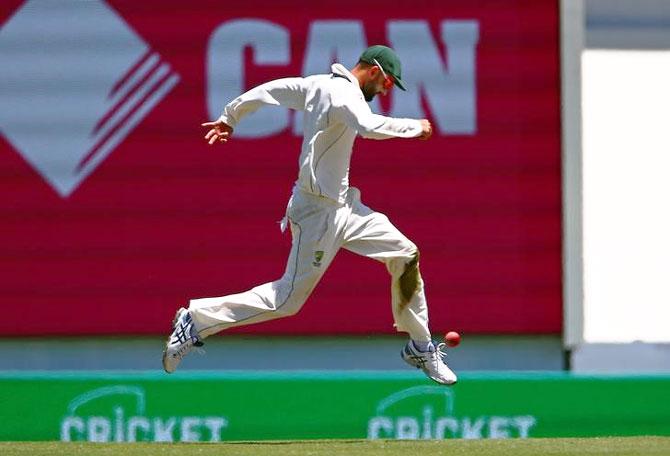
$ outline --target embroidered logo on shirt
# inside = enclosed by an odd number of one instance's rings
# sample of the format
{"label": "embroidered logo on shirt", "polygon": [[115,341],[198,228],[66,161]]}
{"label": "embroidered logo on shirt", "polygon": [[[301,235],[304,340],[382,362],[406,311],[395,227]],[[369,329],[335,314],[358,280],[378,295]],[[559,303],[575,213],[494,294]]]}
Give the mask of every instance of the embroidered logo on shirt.
{"label": "embroidered logo on shirt", "polygon": [[321,265],[321,261],[323,257],[324,253],[324,251],[315,251],[314,254],[314,259],[313,266],[318,267],[322,266]]}

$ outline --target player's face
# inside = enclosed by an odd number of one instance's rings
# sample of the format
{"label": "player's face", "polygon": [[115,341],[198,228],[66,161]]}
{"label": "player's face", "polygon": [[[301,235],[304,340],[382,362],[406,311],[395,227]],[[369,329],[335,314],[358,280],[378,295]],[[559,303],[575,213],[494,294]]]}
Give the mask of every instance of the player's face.
{"label": "player's face", "polygon": [[380,93],[385,95],[393,88],[394,84],[392,77],[386,74],[380,66],[374,66],[370,68],[369,79],[363,86],[362,90],[366,101],[372,101],[376,95]]}

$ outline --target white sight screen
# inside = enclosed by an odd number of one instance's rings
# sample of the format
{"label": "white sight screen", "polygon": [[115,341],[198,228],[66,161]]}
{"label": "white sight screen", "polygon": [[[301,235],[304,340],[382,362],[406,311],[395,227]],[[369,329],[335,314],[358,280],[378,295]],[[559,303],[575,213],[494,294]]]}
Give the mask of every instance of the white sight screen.
{"label": "white sight screen", "polygon": [[584,293],[584,334],[586,342],[670,342],[670,51],[656,51],[588,50],[582,54],[583,149]]}

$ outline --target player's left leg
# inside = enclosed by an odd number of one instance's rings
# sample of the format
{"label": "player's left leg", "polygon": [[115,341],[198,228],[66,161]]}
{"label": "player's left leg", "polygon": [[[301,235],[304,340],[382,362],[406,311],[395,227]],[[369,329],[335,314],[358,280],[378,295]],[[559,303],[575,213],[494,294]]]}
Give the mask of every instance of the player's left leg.
{"label": "player's left leg", "polygon": [[385,215],[364,206],[356,196],[352,204],[352,211],[345,228],[342,247],[355,253],[372,258],[384,263],[391,276],[392,307],[395,324],[398,331],[407,332],[411,339],[402,352],[403,359],[410,364],[423,370],[434,381],[444,384],[452,384],[456,382],[456,376],[446,365],[443,360],[444,353],[432,344],[430,331],[428,325],[428,312],[423,280],[419,268],[419,249],[393,225]]}
{"label": "player's left leg", "polygon": [[289,316],[298,312],[318,283],[339,249],[338,226],[335,222],[339,205],[324,202],[322,198],[307,195],[297,192],[292,198],[287,211],[287,218],[290,223],[293,242],[284,274],[280,279],[257,286],[241,293],[191,300],[188,309],[180,309],[173,323],[173,330],[168,339],[163,355],[163,365],[166,372],[174,372],[181,362],[194,346],[201,345],[205,338],[225,329]]}

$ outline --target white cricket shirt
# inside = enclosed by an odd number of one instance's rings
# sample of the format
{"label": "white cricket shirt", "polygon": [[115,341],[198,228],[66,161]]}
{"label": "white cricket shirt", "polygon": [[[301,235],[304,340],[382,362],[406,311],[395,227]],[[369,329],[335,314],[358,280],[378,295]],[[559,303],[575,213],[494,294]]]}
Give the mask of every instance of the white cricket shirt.
{"label": "white cricket shirt", "polygon": [[359,86],[358,80],[341,64],[333,64],[330,74],[274,80],[256,87],[234,99],[225,107],[220,120],[234,128],[243,117],[266,105],[279,106],[304,111],[303,124],[303,140],[299,163],[299,177],[295,185],[303,191],[335,200],[340,204],[344,204],[349,186],[349,170],[353,144],[357,134],[365,138],[386,139],[397,137],[410,138],[422,135],[420,120],[393,118],[372,113]]}

